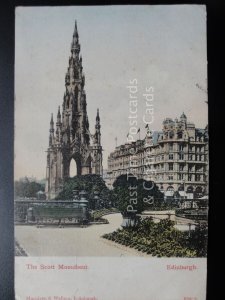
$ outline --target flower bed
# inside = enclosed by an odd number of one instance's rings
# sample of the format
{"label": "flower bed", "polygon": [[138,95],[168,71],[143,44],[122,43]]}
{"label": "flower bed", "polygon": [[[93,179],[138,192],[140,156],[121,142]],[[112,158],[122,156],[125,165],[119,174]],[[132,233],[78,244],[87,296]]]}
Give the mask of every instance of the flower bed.
{"label": "flower bed", "polygon": [[189,241],[188,233],[179,231],[174,227],[175,223],[168,219],[164,219],[157,223],[153,222],[152,218],[146,218],[140,222],[137,226],[133,227],[123,228],[108,234],[104,234],[103,237],[114,242],[127,246],[157,257],[198,257],[198,252]]}

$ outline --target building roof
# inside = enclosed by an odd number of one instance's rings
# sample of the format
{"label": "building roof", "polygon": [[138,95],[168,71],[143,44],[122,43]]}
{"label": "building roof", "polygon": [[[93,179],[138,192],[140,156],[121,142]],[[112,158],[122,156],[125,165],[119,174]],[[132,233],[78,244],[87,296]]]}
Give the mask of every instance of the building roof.
{"label": "building roof", "polygon": [[153,146],[154,145],[156,145],[161,134],[164,134],[162,132],[158,131],[154,131],[152,135]]}
{"label": "building roof", "polygon": [[180,118],[184,118],[187,119],[186,115],[183,113],[185,112],[183,112]]}
{"label": "building roof", "polygon": [[205,129],[197,128],[196,127],[196,131],[201,134],[204,134],[205,133]]}

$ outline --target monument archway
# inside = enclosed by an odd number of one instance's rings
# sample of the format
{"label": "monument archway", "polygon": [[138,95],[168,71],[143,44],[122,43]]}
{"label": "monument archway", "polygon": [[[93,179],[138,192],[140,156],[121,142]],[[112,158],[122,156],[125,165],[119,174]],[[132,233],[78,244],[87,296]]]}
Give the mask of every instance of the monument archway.
{"label": "monument archway", "polygon": [[81,171],[81,160],[79,156],[77,155],[72,157],[71,157],[69,165],[69,173],[68,171],[69,177],[80,176],[82,172]]}
{"label": "monument archway", "polygon": [[69,171],[69,177],[72,177],[77,176],[77,165],[76,161],[72,158],[70,162]]}

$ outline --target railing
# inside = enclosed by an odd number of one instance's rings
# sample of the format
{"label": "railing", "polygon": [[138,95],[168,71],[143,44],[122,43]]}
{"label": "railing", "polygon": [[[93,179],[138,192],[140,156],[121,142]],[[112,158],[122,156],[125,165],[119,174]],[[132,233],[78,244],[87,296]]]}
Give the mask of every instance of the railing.
{"label": "railing", "polygon": [[183,204],[184,205],[186,205],[184,207],[176,209],[175,211],[175,215],[178,217],[186,218],[190,219],[199,220],[207,220],[208,214],[208,199],[203,199],[197,198],[195,199],[185,200]]}
{"label": "railing", "polygon": [[176,217],[187,218],[187,219],[198,220],[207,220],[208,216],[208,210],[206,209],[197,209],[189,208],[191,209],[185,208],[187,209],[177,209],[175,212]]}
{"label": "railing", "polygon": [[25,199],[21,200],[14,200],[14,206],[15,224],[46,224],[50,223],[53,224],[58,220],[58,226],[61,222],[74,223],[79,223],[88,222],[89,216],[88,209],[85,207],[79,206],[73,201],[61,201],[63,200],[56,201],[52,201],[28,200]]}

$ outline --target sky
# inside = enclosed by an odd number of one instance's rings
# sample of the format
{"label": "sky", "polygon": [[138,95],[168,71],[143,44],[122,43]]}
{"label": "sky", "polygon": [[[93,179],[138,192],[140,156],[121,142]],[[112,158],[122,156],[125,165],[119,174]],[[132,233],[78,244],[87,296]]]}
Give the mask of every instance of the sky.
{"label": "sky", "polygon": [[[207,63],[206,40],[206,8],[201,5],[151,5],[147,6],[103,6],[77,7],[73,6],[61,7],[17,7],[16,12],[15,68],[15,179],[27,176],[33,176],[39,179],[45,178],[46,170],[46,151],[48,146],[50,117],[52,112],[56,116],[58,106],[62,105],[65,88],[65,75],[67,68],[75,20],[77,21],[85,81],[85,89],[87,97],[87,109],[91,132],[94,132],[95,118],[98,107],[100,111],[103,154],[103,167],[107,170],[107,157],[117,146],[126,142],[128,133],[132,129],[129,123],[131,104],[130,91],[128,87],[131,81],[135,79],[137,83],[135,96],[137,101],[137,124],[136,129],[140,127],[140,137],[144,138],[146,131],[143,116],[150,120],[146,110],[146,89],[151,89],[151,106],[154,119],[150,126],[151,130],[161,130],[163,121],[166,117],[177,118],[184,112],[189,122],[194,122],[197,128],[204,128],[207,124],[208,117],[207,96]],[[139,138],[139,134],[131,136],[135,139]]]}

